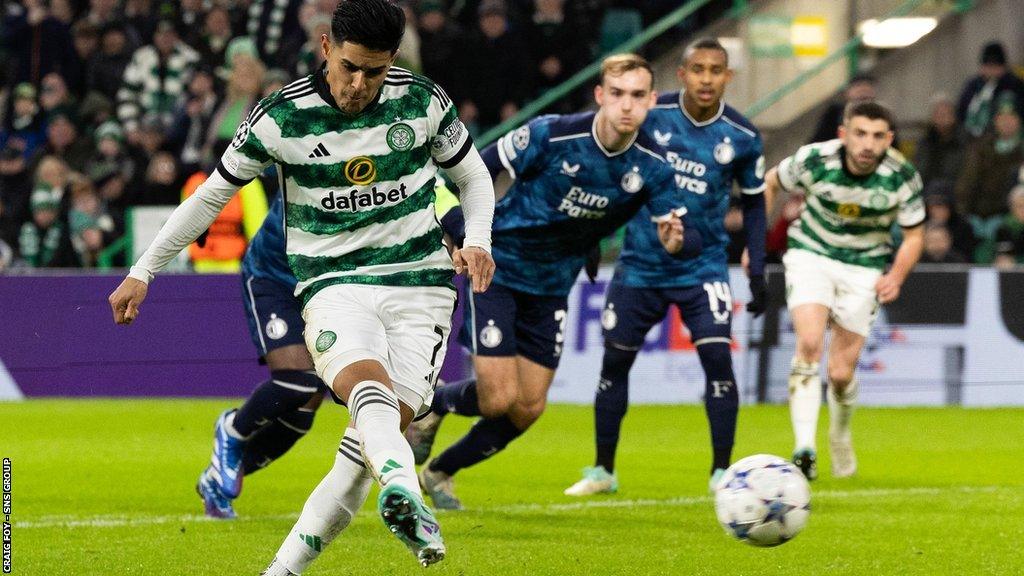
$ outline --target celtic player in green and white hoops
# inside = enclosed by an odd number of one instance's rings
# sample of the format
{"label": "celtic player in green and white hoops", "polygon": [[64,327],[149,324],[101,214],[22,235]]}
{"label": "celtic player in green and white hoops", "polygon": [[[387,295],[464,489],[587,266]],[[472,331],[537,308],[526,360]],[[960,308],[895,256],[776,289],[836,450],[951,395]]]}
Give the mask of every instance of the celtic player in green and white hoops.
{"label": "celtic player in green and white hoops", "polygon": [[[435,516],[422,500],[411,450],[402,433],[415,414],[428,408],[445,352],[455,300],[452,273],[466,270],[477,293],[486,290],[495,268],[489,253],[494,194],[490,176],[449,98],[440,87],[424,77],[392,67],[405,25],[403,10],[388,0],[345,0],[334,11],[330,37],[321,37],[326,66],[261,101],[239,128],[213,175],[174,212],[155,240],[110,298],[116,323],[130,323],[136,316],[152,275],[205,230],[236,190],[272,164],[276,164],[285,196],[286,251],[303,305],[306,343],[319,376],[348,407],[352,415],[331,470],[312,494],[265,575],[280,576],[300,574],[349,523],[366,499],[373,478],[382,485],[377,507],[387,527],[426,565],[443,559],[445,548]],[[449,255],[434,210],[434,181],[440,166],[459,187],[467,225],[463,248]]]}
{"label": "celtic player in green and white hoops", "polygon": [[[862,349],[880,305],[895,301],[905,280],[922,252],[925,211],[921,196],[922,181],[913,166],[892,148],[894,121],[890,110],[877,102],[855,102],[847,106],[837,139],[805,146],[767,173],[768,197],[779,191],[802,191],[806,198],[800,217],[788,229],[788,250],[784,256],[787,302],[798,340],[789,381],[790,409],[795,438],[794,461],[810,480],[817,476],[815,438],[822,391],[818,368],[826,329],[832,327],[827,366],[830,421],[829,435],[833,477],[848,477],[857,471],[849,422],[858,390],[854,372]],[[883,271],[893,256],[892,227],[895,222],[902,227],[903,240],[887,273]]]}

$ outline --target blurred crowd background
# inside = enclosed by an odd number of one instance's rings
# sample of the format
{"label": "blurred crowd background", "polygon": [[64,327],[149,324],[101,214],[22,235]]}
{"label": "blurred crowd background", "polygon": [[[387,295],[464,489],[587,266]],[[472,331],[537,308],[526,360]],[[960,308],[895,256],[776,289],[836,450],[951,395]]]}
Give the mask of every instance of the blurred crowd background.
{"label": "blurred crowd background", "polygon": [[[320,35],[328,33],[336,0],[22,0],[5,3],[0,36],[0,270],[23,267],[96,267],[104,250],[125,234],[127,208],[177,204],[198,186],[229,143],[238,124],[260,98],[321,66]],[[412,0],[401,2],[409,22],[397,65],[425,74],[444,87],[473,133],[480,134],[679,5],[675,1],[544,0]],[[928,216],[925,261],[1016,265],[1024,262],[1024,187],[1021,183],[1024,86],[1003,46],[995,41],[981,49],[976,76],[967,79],[958,93],[934,95],[927,130],[919,140],[899,139],[897,146],[911,157],[924,179]],[[246,201],[225,213],[226,225],[241,242],[222,242],[192,257],[238,258],[277,188],[276,178],[270,175],[256,183],[255,201]],[[692,38],[694,32],[723,14],[733,2],[713,2],[644,49],[650,58]],[[877,79],[857,75],[823,117],[808,141],[833,138],[845,101],[873,97]],[[793,196],[779,206],[769,233],[769,250],[776,259],[785,248],[786,226],[799,212],[801,199]],[[585,108],[591,101],[589,84],[546,111],[564,113]],[[733,249],[736,262],[742,249],[742,217],[738,209],[727,216],[727,226],[737,234]],[[126,265],[124,254],[118,254],[106,265]]]}

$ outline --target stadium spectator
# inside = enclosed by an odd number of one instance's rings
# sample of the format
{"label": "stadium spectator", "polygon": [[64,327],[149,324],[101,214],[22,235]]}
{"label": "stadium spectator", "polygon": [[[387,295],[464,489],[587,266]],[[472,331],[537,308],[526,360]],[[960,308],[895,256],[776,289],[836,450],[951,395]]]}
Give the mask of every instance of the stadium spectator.
{"label": "stadium spectator", "polygon": [[[190,46],[198,47],[203,43],[204,35],[209,33],[208,26],[208,13],[205,13],[203,8],[204,0],[180,0],[175,15],[175,26],[182,40]],[[225,9],[220,6],[213,6],[209,12],[220,11],[228,30],[227,37],[230,38],[230,19]]]}
{"label": "stadium spectator", "polygon": [[100,48],[88,70],[86,81],[86,90],[99,92],[112,102],[116,101],[118,90],[121,84],[124,72],[132,58],[128,37],[124,27],[116,23],[103,28],[100,37]]}
{"label": "stadium spectator", "polygon": [[98,27],[104,27],[119,21],[120,20],[119,7],[119,0],[89,0],[89,9],[83,19]]}
{"label": "stadium spectator", "polygon": [[126,185],[135,178],[136,164],[124,149],[124,133],[115,120],[107,120],[95,130],[96,151],[87,164],[87,175],[93,183],[102,198],[116,218],[127,206],[124,199]]}
{"label": "stadium spectator", "polygon": [[1009,206],[1009,212],[1003,219],[996,232],[995,238],[996,242],[995,246],[996,254],[994,262],[995,266],[1002,269],[1010,268],[1024,264],[1024,185],[1018,185],[1010,193],[1008,202]]}
{"label": "stadium spectator", "polygon": [[[203,159],[218,158],[234,137],[237,128],[248,115],[261,95],[262,84],[265,70],[254,49],[247,52],[242,47],[235,51],[229,48],[228,53],[231,70],[224,97],[211,119],[203,152]],[[232,42],[233,47],[238,39]]]}
{"label": "stadium spectator", "polygon": [[73,0],[49,0],[50,11],[52,16],[65,25],[70,27],[74,22],[76,14],[76,6],[72,5]]}
{"label": "stadium spectator", "polygon": [[12,245],[16,243],[16,231],[29,216],[29,199],[32,188],[32,181],[28,158],[24,154],[25,142],[17,137],[8,140],[5,146],[0,152],[0,199],[5,205],[3,218],[0,222],[0,233],[6,234],[7,239]]}
{"label": "stadium spectator", "polygon": [[[586,64],[588,55],[586,39],[581,28],[567,18],[565,10],[565,0],[535,0],[533,14],[526,31],[527,42],[530,49],[533,68],[532,84],[538,93],[554,87],[563,82]],[[570,113],[578,110],[583,102],[582,91],[578,90],[573,96],[560,100],[553,112]]]}
{"label": "stadium spectator", "polygon": [[298,51],[305,38],[298,16],[304,0],[253,0],[249,6],[246,32],[254,41],[259,50],[259,59],[272,67],[285,67],[290,55]]}
{"label": "stadium spectator", "polygon": [[71,197],[68,219],[70,241],[81,267],[95,267],[99,255],[103,248],[116,238],[118,232],[114,220],[105,208],[91,181],[79,173],[70,177],[69,190]]}
{"label": "stadium spectator", "polygon": [[77,57],[77,61],[73,76],[68,77],[73,79],[71,83],[75,91],[79,96],[83,96],[86,90],[89,73],[89,69],[95,62],[95,56],[99,49],[100,30],[88,21],[82,20],[74,24],[71,28],[73,46]]}
{"label": "stadium spectator", "polygon": [[176,205],[180,203],[180,193],[183,183],[180,177],[178,167],[173,156],[166,152],[161,151],[152,155],[147,167],[139,201],[139,204],[148,205]]}
{"label": "stadium spectator", "polygon": [[129,143],[137,143],[139,136],[139,122],[143,112],[155,114],[165,128],[169,128],[173,117],[173,107],[184,91],[192,71],[199,58],[197,53],[179,40],[172,21],[163,19],[157,26],[152,43],[135,51],[129,64],[125,70],[121,87],[117,94],[119,120],[126,131]]}
{"label": "stadium spectator", "polygon": [[984,136],[972,145],[956,187],[957,206],[961,213],[987,221],[987,225],[991,225],[992,218],[1005,213],[1007,193],[1014,184],[1024,158],[1024,148],[1021,141],[1021,120],[1012,104],[1006,102],[995,115],[993,132]]}
{"label": "stadium spectator", "polygon": [[983,47],[980,57],[979,73],[965,83],[960,95],[957,110],[957,117],[969,137],[979,138],[993,126],[995,112],[1001,99],[1009,99],[1019,116],[1024,115],[1024,82],[1008,67],[1006,51],[1001,42],[990,42]]}
{"label": "stadium spectator", "polygon": [[923,183],[927,186],[931,181],[942,180],[955,183],[964,161],[966,139],[957,123],[956,110],[953,101],[942,93],[932,98],[930,117],[925,135],[917,144],[914,164],[922,178]]}
{"label": "stadium spectator", "polygon": [[293,62],[288,63],[288,68],[295,71],[295,76],[304,76],[310,74],[321,66],[324,61],[321,45],[321,38],[325,33],[329,38],[331,23],[330,16],[317,13],[313,13],[305,22],[304,26],[307,40],[297,52]]}
{"label": "stadium spectator", "polygon": [[72,109],[72,111],[78,102],[69,91],[64,77],[55,72],[51,72],[42,79],[40,86],[39,102],[43,113],[48,116],[55,110],[59,108]]}
{"label": "stadium spectator", "polygon": [[952,235],[947,227],[941,224],[928,223],[925,228],[924,237],[924,246],[920,262],[936,264],[961,264],[967,262],[966,256],[953,247]]}
{"label": "stadium spectator", "polygon": [[473,71],[473,79],[468,86],[469,99],[458,106],[460,111],[466,118],[474,120],[484,129],[493,126],[517,113],[529,91],[530,62],[522,56],[528,52],[520,36],[510,32],[507,7],[504,0],[483,0],[478,9],[478,27],[470,37],[466,45],[467,69]]}
{"label": "stadium spectator", "polygon": [[75,262],[70,246],[66,223],[61,217],[61,206],[63,191],[67,181],[68,171],[66,164],[58,158],[50,156],[43,159],[36,170],[35,183],[30,202],[31,218],[22,224],[18,242],[20,256],[32,267],[50,267],[73,266]]}
{"label": "stadium spectator", "polygon": [[194,45],[197,49],[203,66],[212,70],[225,65],[225,52],[233,37],[233,32],[231,26],[230,14],[226,8],[215,5],[205,16],[202,37]]}
{"label": "stadium spectator", "polygon": [[0,150],[5,151],[4,159],[14,158],[8,150],[17,149],[19,154],[26,160],[33,156],[37,148],[45,142],[45,133],[42,115],[36,100],[37,91],[33,85],[28,83],[21,83],[16,86],[12,93],[13,101],[10,112],[6,117],[5,125],[0,130]]}
{"label": "stadium spectator", "polygon": [[401,42],[395,65],[418,74],[422,72],[421,40],[418,31],[416,13],[408,0],[403,0],[398,2],[406,16],[405,30]]}
{"label": "stadium spectator", "polygon": [[211,69],[199,68],[194,73],[176,111],[173,125],[168,137],[168,146],[180,159],[184,173],[190,174],[198,170],[205,162],[203,152],[211,119],[218,107],[219,100],[215,91],[214,76]]}
{"label": "stadium spectator", "polygon": [[[422,0],[417,7],[423,74],[431,78],[444,88],[455,102],[461,102],[467,98],[464,58],[464,47],[465,35],[463,29],[448,17],[442,0]],[[463,115],[463,121],[467,120],[461,106],[460,111]]]}
{"label": "stadium spectator", "polygon": [[[135,46],[137,47],[150,42],[154,37],[160,18],[154,13],[152,0],[125,0],[120,18],[125,23],[131,36],[137,40]],[[164,18],[173,18],[174,10],[173,4],[163,2],[160,6]]]}
{"label": "stadium spectator", "polygon": [[876,99],[877,85],[876,77],[866,74],[858,74],[851,78],[843,92],[841,100],[830,103],[820,118],[808,143],[821,142],[838,138],[838,129],[842,122],[843,115],[846,105],[850,102],[872,100]]}
{"label": "stadium spectator", "polygon": [[953,184],[944,180],[935,180],[925,185],[923,193],[926,209],[926,223],[945,227],[951,236],[952,248],[964,256],[966,260],[971,262],[975,261],[975,253],[978,246],[978,242],[970,222],[956,210]]}
{"label": "stadium spectator", "polygon": [[77,120],[71,108],[67,107],[59,107],[51,111],[47,118],[46,141],[37,155],[53,155],[60,158],[76,171],[84,170],[86,163],[92,153],[91,143],[85,138],[79,138],[79,131]]}
{"label": "stadium spectator", "polygon": [[68,28],[65,24],[54,18],[44,0],[22,0],[21,4],[15,3],[8,6],[3,37],[0,41],[10,57],[9,70],[9,84],[27,82],[38,86],[44,77],[52,72],[63,74],[73,73],[76,69],[77,59]]}

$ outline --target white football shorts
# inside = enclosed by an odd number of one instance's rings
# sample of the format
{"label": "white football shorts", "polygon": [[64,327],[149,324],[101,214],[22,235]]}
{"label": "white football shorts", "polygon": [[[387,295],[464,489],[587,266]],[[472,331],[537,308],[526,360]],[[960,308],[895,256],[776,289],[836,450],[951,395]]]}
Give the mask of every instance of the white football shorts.
{"label": "white football shorts", "polygon": [[789,249],[783,256],[786,284],[787,306],[790,311],[803,304],[814,303],[826,306],[830,311],[830,319],[843,328],[866,337],[878,313],[879,307],[875,285],[881,274],[880,270],[844,263],[809,251],[798,249]]}
{"label": "white football shorts", "polygon": [[345,367],[360,360],[376,360],[386,368],[397,397],[417,414],[428,409],[446,351],[456,293],[452,289],[441,287],[403,287],[339,284],[322,289],[312,297],[303,310],[306,344],[321,379],[330,386]]}

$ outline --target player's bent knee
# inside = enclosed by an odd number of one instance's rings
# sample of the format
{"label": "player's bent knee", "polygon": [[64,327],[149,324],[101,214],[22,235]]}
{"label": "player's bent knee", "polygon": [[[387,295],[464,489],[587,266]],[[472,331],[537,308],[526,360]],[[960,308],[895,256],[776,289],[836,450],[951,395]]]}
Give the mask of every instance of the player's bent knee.
{"label": "player's bent knee", "polygon": [[486,418],[494,418],[508,413],[514,402],[514,395],[500,389],[494,390],[486,394],[480,394],[478,389],[478,402],[481,415]]}
{"label": "player's bent knee", "polygon": [[802,339],[798,339],[796,349],[797,358],[806,362],[820,362],[822,354],[822,342],[816,340]]}
{"label": "player's bent knee", "polygon": [[539,419],[543,413],[546,407],[546,400],[542,398],[532,402],[518,402],[511,411],[513,417],[513,421],[522,428],[531,425]]}
{"label": "player's bent knee", "polygon": [[830,366],[828,370],[829,383],[834,386],[837,390],[842,391],[848,386],[853,379],[854,375],[854,369],[845,366],[841,367],[834,367]]}

